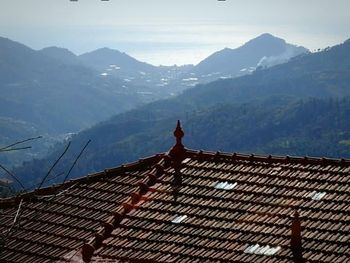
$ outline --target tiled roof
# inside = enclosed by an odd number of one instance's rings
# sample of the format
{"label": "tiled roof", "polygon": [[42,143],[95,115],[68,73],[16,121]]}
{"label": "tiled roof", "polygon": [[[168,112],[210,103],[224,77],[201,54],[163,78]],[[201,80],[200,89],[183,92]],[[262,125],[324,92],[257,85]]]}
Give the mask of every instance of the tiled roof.
{"label": "tiled roof", "polygon": [[332,262],[350,262],[350,161],[313,158],[279,157],[202,152],[184,149],[180,139],[168,154],[158,155],[131,165],[110,170],[34,193],[0,202],[4,214],[9,215],[0,219],[0,231],[8,231],[19,209],[18,219],[6,241],[0,259],[5,262],[54,262],[61,258],[61,262],[117,262]]}
{"label": "tiled roof", "polygon": [[[112,169],[79,179],[70,181],[64,184],[47,188],[10,199],[0,200],[0,229],[1,237],[6,239],[0,247],[0,262],[56,262],[61,256],[81,247],[87,239],[94,235],[97,228],[105,222],[110,214],[128,198],[128,194],[138,189],[137,183],[148,173],[150,168],[160,159],[159,155],[132,164]],[[19,210],[15,225],[13,223],[16,215]],[[8,233],[12,225],[12,230]]]}

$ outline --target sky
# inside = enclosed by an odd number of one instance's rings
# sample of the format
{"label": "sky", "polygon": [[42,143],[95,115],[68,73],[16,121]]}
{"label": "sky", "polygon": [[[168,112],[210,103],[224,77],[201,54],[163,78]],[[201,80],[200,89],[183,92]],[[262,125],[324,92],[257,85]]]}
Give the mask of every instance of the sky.
{"label": "sky", "polygon": [[34,49],[39,49],[49,46],[56,46],[66,48],[79,55],[103,47],[109,47],[126,53],[140,60],[156,65],[169,65],[196,64],[214,52],[226,47],[235,48],[240,46],[251,39],[263,33],[270,33],[285,40],[290,43],[304,46],[312,51],[319,48],[323,48],[341,43],[350,37],[350,0],[228,0],[224,1],[210,0],[111,0],[107,1],[93,0],[79,0],[75,2],[68,0],[0,0],[0,35],[22,43]]}

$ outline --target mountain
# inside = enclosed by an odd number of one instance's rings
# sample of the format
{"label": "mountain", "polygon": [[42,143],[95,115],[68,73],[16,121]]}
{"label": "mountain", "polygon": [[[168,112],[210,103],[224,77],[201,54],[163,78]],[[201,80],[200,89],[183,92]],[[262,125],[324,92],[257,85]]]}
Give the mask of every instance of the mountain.
{"label": "mountain", "polygon": [[[192,65],[176,66],[161,66],[157,67],[139,61],[124,53],[112,49],[104,48],[78,56],[66,49],[57,47],[50,47],[37,51],[31,49],[19,43],[0,37],[0,117],[7,121],[1,121],[2,131],[12,129],[14,133],[10,136],[6,136],[0,133],[0,145],[5,145],[22,138],[40,135],[44,135],[42,142],[36,142],[34,149],[41,150],[23,152],[21,159],[19,154],[8,154],[3,163],[10,166],[34,157],[39,159],[46,148],[57,141],[54,137],[62,138],[66,137],[65,133],[75,132],[85,128],[112,115],[132,108],[140,104],[167,97],[172,97],[200,82],[206,82],[207,78],[195,77],[192,71],[196,68]],[[14,123],[21,123],[26,136],[17,129],[14,129]],[[277,53],[279,46],[270,44],[270,49]],[[194,105],[196,100],[188,100],[188,104]],[[264,41],[260,41],[259,45],[268,50],[264,45]],[[169,111],[169,109],[163,109],[161,115]],[[269,52],[262,52],[268,56]],[[217,75],[213,79],[221,77]],[[251,43],[259,42],[256,40]]]}
{"label": "mountain", "polygon": [[118,72],[124,73],[132,71],[137,72],[139,71],[144,72],[151,72],[158,69],[154,66],[143,62],[141,62],[130,56],[125,53],[120,52],[120,51],[107,48],[102,48],[91,52],[80,55],[79,59],[88,65],[95,68],[99,70],[104,70],[111,69],[118,70]]}
{"label": "mountain", "polygon": [[[87,140],[92,140],[88,149],[71,175],[76,176],[99,170],[169,149],[173,142],[171,132],[177,119],[183,120],[186,133],[185,142],[188,147],[230,151],[241,151],[272,154],[311,155],[334,157],[349,157],[350,99],[350,41],[345,43],[318,53],[312,53],[297,57],[284,64],[265,69],[260,69],[249,75],[233,79],[220,80],[204,85],[199,85],[176,97],[152,103],[118,115],[72,137],[72,148],[56,172],[67,171],[74,158]],[[15,173],[22,178],[29,178],[32,183],[47,170],[62,151],[64,144],[54,149],[50,156],[43,160],[36,160],[16,169]]]}
{"label": "mountain", "polygon": [[219,77],[234,77],[250,73],[258,67],[267,67],[272,66],[286,62],[291,58],[309,52],[306,48],[289,44],[284,40],[267,33],[259,36],[249,41],[239,48],[234,49],[226,48],[213,54],[202,61],[194,68],[193,72],[198,76],[206,77],[207,80],[212,80]]}
{"label": "mountain", "polygon": [[155,93],[160,93],[163,97],[172,95],[186,88],[178,79],[179,76],[187,72],[193,65],[177,66],[161,66],[157,67],[144,62],[142,62],[120,51],[107,48],[102,48],[91,52],[80,55],[79,58],[83,63],[95,69],[102,74],[114,76],[134,85],[145,86],[145,85],[151,88],[148,92]]}
{"label": "mountain", "polygon": [[264,34],[251,40],[241,47],[234,49],[227,48],[213,54],[195,66],[191,65],[179,66],[161,66],[157,67],[140,61],[120,51],[107,48],[103,48],[87,53],[80,55],[79,58],[85,65],[92,67],[102,74],[114,76],[136,85],[154,87],[149,91],[155,93],[160,92],[163,96],[171,96],[201,83],[207,83],[214,80],[222,78],[230,78],[252,73],[258,67],[268,67],[286,62],[293,57],[308,52],[307,49],[288,44],[282,39],[273,36],[269,34]]}
{"label": "mountain", "polygon": [[[114,77],[101,75],[98,71],[82,64],[74,54],[67,50],[53,47],[37,51],[17,42],[4,38],[0,38],[0,118],[2,119],[0,129],[0,146],[32,136],[44,135],[47,141],[51,141],[52,136],[61,136],[65,133],[77,132],[113,115],[133,108],[138,105],[156,99],[158,94],[149,94],[148,87],[140,87]],[[15,123],[20,123],[24,130],[12,129]],[[11,128],[14,133],[9,136],[4,133]],[[17,158],[11,158],[17,164],[23,159]],[[25,159],[29,158],[25,152]],[[4,165],[11,162],[3,162]],[[15,156],[11,154],[6,156]]]}
{"label": "mountain", "polygon": [[0,101],[0,116],[31,122],[40,127],[46,132],[57,133],[76,131],[88,126],[109,116],[133,107],[141,102],[137,92],[131,88],[127,90],[122,86],[126,83],[116,78],[106,78],[93,69],[80,65],[66,64],[49,56],[43,55],[42,51],[35,51],[23,45],[7,39],[0,38],[0,88],[1,92]]}
{"label": "mountain", "polygon": [[36,78],[42,74],[41,70],[45,67],[50,65],[50,59],[44,56],[37,56],[37,52],[27,47],[22,44],[15,42],[5,38],[0,38],[0,80],[2,85],[12,83],[16,81],[22,81],[30,79],[33,75]]}
{"label": "mountain", "polygon": [[51,47],[49,47],[39,50],[39,54],[40,53],[44,55],[55,59],[65,64],[78,65],[83,65],[83,64],[75,54],[67,49],[53,46]]}

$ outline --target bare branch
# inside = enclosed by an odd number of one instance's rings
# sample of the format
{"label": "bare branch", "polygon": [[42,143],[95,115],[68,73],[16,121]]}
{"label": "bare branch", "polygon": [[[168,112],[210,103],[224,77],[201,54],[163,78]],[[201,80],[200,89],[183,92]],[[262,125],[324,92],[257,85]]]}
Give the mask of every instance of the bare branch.
{"label": "bare branch", "polygon": [[2,151],[6,149],[10,148],[14,146],[28,141],[35,140],[43,137],[41,136],[37,136],[39,137],[35,137],[31,138],[16,142],[2,148],[0,148],[0,151]]}
{"label": "bare branch", "polygon": [[25,189],[25,188],[19,179],[12,173],[2,165],[0,163],[0,168],[2,169],[15,180],[17,181],[15,182],[18,182],[20,186],[21,186],[24,191]]}
{"label": "bare branch", "polygon": [[59,177],[60,177],[60,176],[65,174],[65,172],[61,172],[57,174],[56,174],[51,177],[47,178],[47,182],[49,182]]}
{"label": "bare branch", "polygon": [[69,142],[64,151],[51,167],[47,173],[43,178],[37,189],[40,189],[49,175],[50,175],[51,172],[61,159],[66,153],[70,146],[71,142]]}
{"label": "bare branch", "polygon": [[33,148],[31,146],[27,146],[27,147],[14,148],[6,149],[1,150],[0,148],[0,152],[8,152],[12,151],[23,150]]}
{"label": "bare branch", "polygon": [[68,172],[63,181],[63,183],[66,181],[72,170],[76,164],[78,160],[81,156],[91,141],[90,138],[88,141],[82,149],[77,157],[70,168]]}

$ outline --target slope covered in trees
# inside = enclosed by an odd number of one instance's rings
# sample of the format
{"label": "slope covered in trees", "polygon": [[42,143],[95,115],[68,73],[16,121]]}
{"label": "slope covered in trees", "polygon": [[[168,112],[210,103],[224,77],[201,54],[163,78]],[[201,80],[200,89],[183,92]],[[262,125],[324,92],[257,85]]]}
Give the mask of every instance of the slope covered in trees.
{"label": "slope covered in trees", "polygon": [[[186,135],[185,142],[188,147],[212,150],[233,151],[240,151],[256,153],[323,156],[332,157],[349,157],[349,104],[350,88],[350,43],[346,42],[328,50],[296,58],[288,63],[263,70],[258,71],[251,75],[235,79],[217,81],[188,90],[178,97],[152,103],[131,111],[116,116],[76,135],[72,139],[72,148],[56,171],[58,174],[65,171],[86,141],[91,138],[91,144],[72,174],[74,176],[81,175],[137,159],[144,156],[168,150],[173,142],[172,131],[177,118],[183,120]],[[16,173],[31,183],[40,178],[58,156],[64,145],[55,148],[53,152],[47,159],[30,162],[16,169]]]}
{"label": "slope covered in trees", "polygon": [[[182,117],[185,134],[184,143],[188,148],[211,150],[215,151],[240,152],[266,154],[331,157],[350,157],[350,98],[336,99],[320,99],[298,100],[287,98],[272,98],[267,101],[234,105],[222,105],[194,113],[186,118],[185,113]],[[124,122],[105,124],[83,132],[73,139],[73,146],[52,175],[67,172],[82,146],[89,139],[93,140],[90,146],[73,171],[72,176],[82,175],[100,170],[160,152],[168,151],[174,141],[172,132],[176,123],[176,117],[146,121],[140,115],[140,118]],[[43,176],[50,166],[63,150],[64,145],[60,145],[49,158],[28,163],[15,170],[17,174],[30,185]],[[47,181],[52,183],[62,180],[63,176]]]}

